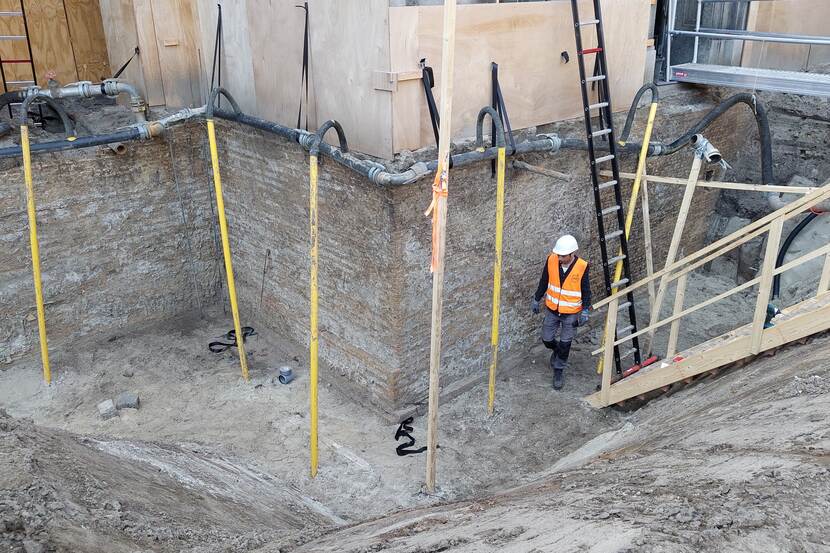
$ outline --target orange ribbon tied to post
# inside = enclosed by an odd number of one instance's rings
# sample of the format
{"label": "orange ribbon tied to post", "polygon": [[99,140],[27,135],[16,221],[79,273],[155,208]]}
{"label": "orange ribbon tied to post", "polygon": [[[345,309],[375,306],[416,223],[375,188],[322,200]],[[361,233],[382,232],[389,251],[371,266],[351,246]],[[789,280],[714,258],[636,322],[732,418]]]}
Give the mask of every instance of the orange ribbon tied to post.
{"label": "orange ribbon tied to post", "polygon": [[445,169],[446,165],[442,160],[438,166],[432,187],[433,193],[432,201],[424,214],[426,217],[432,215],[432,248],[430,268],[430,273],[434,272],[437,264],[438,246],[438,232],[440,223],[438,216],[438,201],[440,197],[448,198],[448,171]]}

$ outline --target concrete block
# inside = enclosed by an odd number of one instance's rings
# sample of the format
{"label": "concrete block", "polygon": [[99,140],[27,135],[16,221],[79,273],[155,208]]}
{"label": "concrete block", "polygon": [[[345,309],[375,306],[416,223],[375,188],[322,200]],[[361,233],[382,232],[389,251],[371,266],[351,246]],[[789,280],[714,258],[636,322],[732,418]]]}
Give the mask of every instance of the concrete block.
{"label": "concrete block", "polygon": [[105,420],[109,419],[118,415],[115,403],[110,399],[101,402],[96,406],[101,417]]}
{"label": "concrete block", "polygon": [[115,403],[115,407],[119,410],[127,408],[134,409],[138,409],[140,405],[140,399],[137,393],[128,391],[126,392],[122,392],[116,399]]}

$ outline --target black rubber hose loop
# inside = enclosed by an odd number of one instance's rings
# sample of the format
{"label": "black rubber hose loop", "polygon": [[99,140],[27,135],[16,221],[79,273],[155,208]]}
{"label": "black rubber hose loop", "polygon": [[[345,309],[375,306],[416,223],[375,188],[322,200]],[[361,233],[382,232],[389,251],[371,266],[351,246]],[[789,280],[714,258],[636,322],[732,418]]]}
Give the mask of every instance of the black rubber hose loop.
{"label": "black rubber hose loop", "polygon": [[319,155],[320,145],[323,141],[325,135],[330,129],[334,129],[337,133],[340,146],[340,151],[343,153],[349,153],[348,145],[345,133],[340,123],[335,120],[328,120],[319,128],[313,136],[309,149],[309,152],[314,155]]}
{"label": "black rubber hose loop", "polygon": [[496,110],[490,106],[485,106],[480,111],[477,118],[476,129],[476,145],[477,149],[484,149],[483,128],[484,118],[489,114],[496,128],[496,145],[499,149],[505,147],[504,131],[501,119]]}
{"label": "black rubber hose loop", "polygon": [[68,115],[64,109],[60,104],[48,96],[37,94],[33,94],[26,97],[23,101],[21,106],[20,125],[24,126],[28,124],[28,110],[33,101],[37,99],[41,100],[53,109],[59,116],[64,126],[66,136],[75,136],[75,131],[71,121]]}
{"label": "black rubber hose loop", "polygon": [[624,143],[628,141],[633,124],[640,101],[645,92],[650,90],[652,99],[651,103],[659,103],[659,88],[653,83],[646,83],[639,89],[634,98],[629,109],[625,123],[621,134],[619,140]]}
{"label": "black rubber hose loop", "polygon": [[[795,239],[812,221],[818,217],[818,213],[810,212],[791,230],[780,249],[775,264],[775,268],[780,268],[783,264],[789,249]],[[771,301],[780,298],[780,293],[781,273],[774,275],[772,295]]]}
{"label": "black rubber hose loop", "polygon": [[206,108],[206,117],[209,119],[213,119],[216,99],[220,94],[226,98],[232,106],[234,115],[238,117],[242,114],[241,110],[237,102],[227,90],[221,87],[216,87],[211,91]]}

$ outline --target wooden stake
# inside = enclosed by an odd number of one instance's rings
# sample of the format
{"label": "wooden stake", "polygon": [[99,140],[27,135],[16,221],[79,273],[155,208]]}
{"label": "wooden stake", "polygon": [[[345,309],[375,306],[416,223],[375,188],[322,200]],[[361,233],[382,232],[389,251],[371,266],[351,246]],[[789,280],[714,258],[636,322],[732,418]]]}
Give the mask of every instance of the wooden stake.
{"label": "wooden stake", "polygon": [[[678,215],[676,224],[665,263],[665,268],[671,266],[675,261],[680,244],[696,186],[698,182],[703,160],[696,152]],[[661,278],[654,304],[651,309],[650,322],[652,324],[659,319],[659,314],[668,283],[668,273]],[[646,351],[651,352],[654,338],[654,330],[648,334]]]}
{"label": "wooden stake", "polygon": [[[619,300],[614,299],[609,305],[607,314],[604,339],[605,347],[604,358],[603,367],[613,367],[614,357],[614,341],[616,332],[618,308]],[[613,371],[610,369],[602,371],[602,382],[600,396],[603,406],[610,405],[610,395],[611,375]]]}
{"label": "wooden stake", "polygon": [[[654,273],[653,252],[651,234],[650,211],[648,193],[648,178],[646,166],[643,170],[642,186],[641,188],[642,194],[642,207],[643,229],[647,274],[647,278],[651,278]],[[656,297],[655,283],[652,279],[648,284],[649,304],[649,310],[653,309]]]}
{"label": "wooden stake", "polygon": [[[426,487],[431,494],[435,489],[436,474],[437,430],[439,387],[439,374],[441,347],[441,331],[447,210],[446,187],[442,193],[434,193],[433,198],[434,202],[433,208],[437,213],[433,223],[436,227],[433,239],[434,257],[430,361],[429,396],[428,413],[427,446]],[[442,65],[440,101],[441,105],[438,159],[439,169],[444,174],[437,177],[443,188],[448,184],[450,142],[452,134],[452,112],[456,15],[456,0],[444,0]]]}
{"label": "wooden stake", "polygon": [[[688,274],[685,274],[678,279],[674,304],[673,309],[673,315],[675,316],[682,312],[685,298],[686,288],[688,278]],[[679,334],[680,324],[679,318],[672,322],[666,356],[666,360],[674,357],[676,351]]]}
{"label": "wooden stake", "polygon": [[825,258],[823,269],[820,280],[817,292],[817,296],[820,296],[828,292],[828,289],[830,289],[830,253]]}
{"label": "wooden stake", "polygon": [[752,355],[760,353],[764,329],[764,324],[766,317],[774,275],[776,259],[778,254],[783,225],[783,217],[773,221],[768,234],[764,260],[760,273],[760,281],[753,322],[750,351]]}

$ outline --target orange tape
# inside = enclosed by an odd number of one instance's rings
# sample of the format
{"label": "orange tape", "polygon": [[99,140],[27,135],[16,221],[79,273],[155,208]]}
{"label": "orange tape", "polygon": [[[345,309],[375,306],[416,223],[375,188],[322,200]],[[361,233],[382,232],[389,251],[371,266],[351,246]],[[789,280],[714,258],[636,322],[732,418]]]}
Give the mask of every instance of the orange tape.
{"label": "orange tape", "polygon": [[438,241],[438,232],[440,223],[438,219],[438,213],[437,206],[439,197],[448,198],[448,171],[444,170],[445,163],[439,162],[432,188],[433,194],[431,203],[423,215],[428,216],[432,215],[432,250],[430,266],[430,272],[434,272],[437,265]]}

